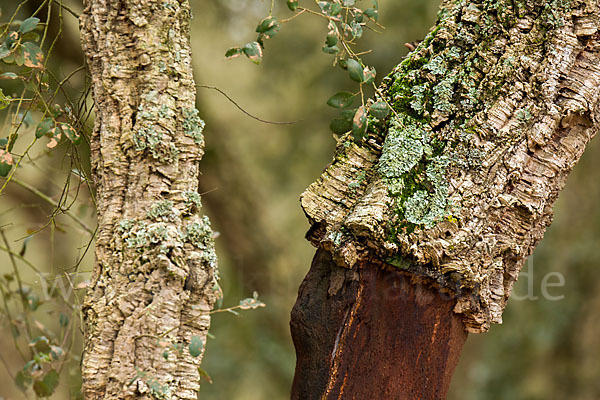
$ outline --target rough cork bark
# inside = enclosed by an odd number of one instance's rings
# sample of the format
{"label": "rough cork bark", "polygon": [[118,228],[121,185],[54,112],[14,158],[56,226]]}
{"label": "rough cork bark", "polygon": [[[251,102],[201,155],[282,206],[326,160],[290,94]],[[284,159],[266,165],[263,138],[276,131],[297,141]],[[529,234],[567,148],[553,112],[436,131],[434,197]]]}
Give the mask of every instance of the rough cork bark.
{"label": "rough cork bark", "polygon": [[85,347],[82,363],[83,391],[86,399],[116,399],[145,398],[196,399],[199,386],[199,367],[202,355],[194,357],[189,353],[189,343],[194,337],[193,352],[198,349],[198,341],[205,342],[210,321],[209,314],[215,300],[216,264],[212,232],[207,218],[202,216],[200,198],[197,192],[199,174],[198,163],[203,154],[202,122],[195,107],[195,89],[192,75],[189,31],[190,11],[188,2],[175,0],[87,0],[81,20],[81,36],[92,79],[96,116],[95,126],[91,141],[93,172],[96,186],[99,224],[96,247],[96,261],[90,288],[83,307],[85,318]]}
{"label": "rough cork bark", "polygon": [[[301,204],[312,226],[306,237],[319,249],[293,308],[291,326],[298,359],[292,399],[349,399],[354,398],[443,399],[466,332],[483,332],[498,323],[522,265],[552,221],[552,207],[569,173],[598,129],[600,114],[600,4],[594,0],[455,1],[443,0],[436,23],[424,40],[383,80],[376,97],[390,104],[393,110],[383,121],[370,117],[367,137],[357,142],[349,133],[339,140],[334,160],[302,196]],[[401,302],[388,298],[392,280],[406,277],[421,288],[407,288]],[[417,293],[429,288],[428,298],[448,300],[424,304]]]}
{"label": "rough cork bark", "polygon": [[302,196],[302,205],[312,225],[308,237],[315,246],[330,251],[338,264],[350,268],[371,256],[431,282],[433,286],[458,298],[454,311],[460,314],[469,332],[485,332],[492,323],[499,323],[512,287],[525,260],[542,237],[552,218],[552,207],[571,170],[598,129],[598,97],[600,89],[600,4],[593,0],[535,1],[481,1],[443,1],[437,22],[423,42],[385,78],[380,88],[382,97],[393,106],[394,112],[383,122],[371,118],[368,138],[357,143],[347,137],[341,138],[334,160]]}

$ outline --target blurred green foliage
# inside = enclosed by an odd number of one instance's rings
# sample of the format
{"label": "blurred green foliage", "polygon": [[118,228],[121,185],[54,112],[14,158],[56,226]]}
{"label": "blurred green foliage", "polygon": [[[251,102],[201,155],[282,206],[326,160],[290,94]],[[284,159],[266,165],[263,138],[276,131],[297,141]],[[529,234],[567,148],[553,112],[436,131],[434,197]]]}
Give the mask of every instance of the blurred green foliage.
{"label": "blurred green foliage", "polygon": [[[295,358],[289,332],[289,313],[304,275],[308,270],[314,250],[303,238],[308,224],[299,206],[298,197],[330,161],[336,144],[327,126],[338,112],[325,104],[332,94],[340,91],[355,92],[356,86],[345,71],[331,66],[331,57],[322,53],[323,40],[328,34],[327,26],[316,17],[304,15],[284,26],[273,38],[265,42],[265,52],[259,67],[242,59],[225,60],[224,51],[254,36],[257,23],[269,13],[270,1],[246,0],[193,1],[192,42],[196,84],[217,86],[253,115],[271,121],[298,121],[289,125],[265,124],[247,117],[216,91],[198,88],[198,113],[205,121],[206,154],[201,164],[201,199],[216,231],[220,232],[217,245],[225,307],[233,307],[256,291],[268,307],[244,312],[237,316],[227,313],[214,314],[203,367],[214,383],[202,383],[201,399],[259,400],[289,398]],[[596,273],[600,265],[600,212],[597,205],[600,194],[600,143],[596,138],[576,168],[556,206],[556,219],[530,262],[534,278],[519,281],[514,291],[523,296],[531,282],[538,300],[509,301],[503,326],[493,326],[488,334],[469,337],[451,388],[450,399],[600,399],[600,281]],[[376,83],[408,52],[403,43],[421,39],[436,18],[438,0],[379,0],[379,23],[386,27],[383,34],[365,31],[359,43],[363,50],[374,50],[361,58],[380,73]],[[25,258],[40,271],[59,277],[85,251],[85,241],[64,216],[57,216],[56,223],[29,239]],[[0,199],[0,223],[17,252],[29,230],[44,226],[53,210],[36,196],[17,186],[8,188]],[[23,170],[19,176],[57,201],[61,194],[64,177],[70,175],[66,147],[58,146],[57,151]],[[77,20],[66,15],[63,31],[55,46],[55,54],[48,62],[65,76],[83,61],[78,44]],[[6,368],[0,368],[0,397],[19,398],[12,379],[22,363],[3,322],[0,353]],[[64,304],[40,302],[35,311],[36,319],[51,331],[59,332],[69,309]],[[79,384],[78,361],[75,357],[61,373],[61,389],[53,398],[61,399],[73,397]],[[550,288],[551,294],[566,296],[560,301],[545,300],[540,292],[541,281],[548,272],[559,272],[565,276],[565,287]],[[84,192],[72,211],[93,225],[93,210],[84,204],[90,200]],[[39,293],[39,278],[18,259],[24,280]],[[89,253],[82,260],[76,278],[84,281],[94,262]],[[273,14],[285,19],[293,15],[284,0],[276,0]],[[0,255],[0,274],[10,273],[12,266],[4,251]],[[9,15],[20,1],[12,0],[2,2],[3,16]],[[22,11],[22,19],[29,17],[40,2],[31,0]],[[75,92],[84,90],[85,80],[74,80],[69,88]],[[80,338],[69,343],[74,355],[81,350]],[[74,11],[81,12],[80,2],[64,1]],[[16,89],[0,80],[5,95]],[[4,122],[5,114],[0,114],[0,126]]]}

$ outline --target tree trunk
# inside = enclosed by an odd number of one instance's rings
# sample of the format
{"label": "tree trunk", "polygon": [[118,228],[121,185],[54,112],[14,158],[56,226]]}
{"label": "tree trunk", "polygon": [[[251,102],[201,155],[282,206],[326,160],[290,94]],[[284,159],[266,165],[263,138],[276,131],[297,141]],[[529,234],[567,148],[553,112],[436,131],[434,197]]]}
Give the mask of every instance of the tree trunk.
{"label": "tree trunk", "polygon": [[83,308],[85,319],[85,346],[82,364],[83,390],[86,399],[170,398],[175,399],[196,399],[199,386],[199,366],[210,322],[209,313],[215,300],[216,262],[212,232],[207,218],[202,216],[200,198],[197,192],[199,174],[198,163],[203,154],[202,122],[195,107],[195,86],[192,76],[189,31],[190,9],[187,1],[110,0],[87,0],[81,20],[82,41],[91,74],[96,111],[95,127],[91,142],[93,173],[97,190],[98,228],[96,248],[96,261],[90,287]]}
{"label": "tree trunk", "polygon": [[[600,84],[600,5],[592,0],[552,1],[456,1],[443,0],[437,22],[423,42],[384,79],[376,98],[390,104],[393,110],[385,120],[369,119],[368,137],[357,142],[348,135],[341,138],[333,162],[302,196],[302,205],[312,225],[307,237],[320,250],[302,287],[292,315],[292,333],[298,354],[293,398],[354,398],[355,393],[379,393],[380,387],[389,388],[385,398],[443,399],[456,359],[448,355],[460,348],[460,335],[450,328],[442,334],[451,344],[438,342],[437,319],[448,327],[457,315],[469,332],[485,332],[492,323],[499,323],[512,287],[525,260],[542,237],[552,218],[552,207],[571,170],[598,129]],[[358,286],[368,293],[379,293],[387,287],[378,277],[390,273],[390,265],[396,268],[395,274],[409,275],[412,281],[452,299],[451,305],[434,301],[423,307],[418,295],[407,295],[402,306],[383,300],[363,304]],[[415,396],[410,390],[431,378],[419,351],[410,351],[412,341],[432,358],[425,363],[437,370],[435,383]],[[364,327],[347,319],[346,311],[360,309]],[[352,383],[354,393],[339,382],[353,375],[363,384]],[[346,273],[321,272],[322,279],[314,276],[327,263],[329,272],[345,267]],[[321,309],[306,300],[313,297],[322,299]],[[308,382],[306,367],[311,364],[314,383]],[[410,310],[398,316],[397,307]],[[342,274],[341,283],[329,279]],[[322,261],[329,256],[335,265]],[[369,361],[374,353],[379,362]]]}

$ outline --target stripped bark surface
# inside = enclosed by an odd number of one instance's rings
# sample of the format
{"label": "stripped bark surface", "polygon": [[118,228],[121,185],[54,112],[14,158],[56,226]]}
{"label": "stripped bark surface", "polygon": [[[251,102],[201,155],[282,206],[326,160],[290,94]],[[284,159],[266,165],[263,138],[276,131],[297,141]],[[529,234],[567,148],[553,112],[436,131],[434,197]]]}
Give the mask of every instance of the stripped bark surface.
{"label": "stripped bark surface", "polygon": [[81,37],[91,75],[96,114],[95,126],[91,142],[93,173],[97,190],[98,226],[95,265],[90,288],[83,306],[86,326],[82,372],[85,399],[111,399],[148,398],[196,399],[199,386],[199,367],[202,356],[192,357],[188,346],[193,337],[205,343],[210,322],[209,313],[215,300],[216,262],[212,232],[207,218],[202,216],[200,198],[197,192],[199,175],[198,163],[203,154],[203,123],[195,107],[195,87],[192,75],[189,31],[190,11],[188,1],[166,0],[87,0],[81,20]]}
{"label": "stripped bark surface", "polygon": [[351,269],[338,266],[327,251],[318,250],[310,270],[300,289],[298,299],[292,313],[292,334],[298,357],[291,398],[296,399],[441,399],[445,397],[464,342],[467,336],[460,317],[452,312],[454,300],[423,285],[414,285],[409,275],[399,274],[395,268],[365,261]]}
{"label": "stripped bark surface", "polygon": [[368,137],[357,143],[348,136],[341,138],[334,161],[302,196],[302,205],[312,225],[308,238],[317,247],[330,251],[338,265],[351,268],[372,257],[429,281],[433,286],[457,296],[455,308],[470,332],[485,332],[492,323],[500,323],[511,289],[527,256],[531,253],[552,220],[553,205],[570,172],[599,127],[600,61],[600,5],[594,0],[551,1],[462,1],[442,1],[439,19],[423,42],[384,79],[377,97],[391,104],[394,112],[382,122],[371,117]]}

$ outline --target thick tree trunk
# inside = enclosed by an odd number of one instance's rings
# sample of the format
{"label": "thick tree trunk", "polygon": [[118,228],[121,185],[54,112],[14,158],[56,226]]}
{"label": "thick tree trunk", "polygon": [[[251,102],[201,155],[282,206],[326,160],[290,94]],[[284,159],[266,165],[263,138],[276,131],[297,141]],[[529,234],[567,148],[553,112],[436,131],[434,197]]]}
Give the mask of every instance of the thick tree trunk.
{"label": "thick tree trunk", "polygon": [[298,300],[293,310],[291,327],[298,358],[291,399],[333,399],[344,398],[367,399],[439,399],[445,396],[467,334],[459,316],[451,312],[455,302],[451,298],[438,293],[423,285],[415,285],[408,275],[399,274],[395,269],[375,263],[364,262],[352,269],[337,266],[327,251],[318,250],[312,266],[300,289]]}
{"label": "thick tree trunk", "polygon": [[[315,246],[328,252],[336,265],[358,275],[357,284],[345,277],[347,290],[323,292],[329,278],[314,279],[316,260],[303,285],[291,319],[298,356],[294,396],[309,392],[309,398],[356,398],[339,383],[343,376],[359,376],[364,385],[352,386],[360,393],[378,393],[379,387],[394,388],[385,398],[443,398],[446,379],[455,365],[448,361],[446,372],[438,371],[437,382],[418,397],[408,394],[416,382],[427,382],[419,351],[398,350],[397,342],[421,335],[432,340],[430,347],[419,343],[419,349],[439,353],[430,360],[443,360],[444,347],[435,345],[431,316],[447,322],[459,316],[468,332],[483,332],[498,323],[520,269],[552,220],[552,207],[571,170],[598,129],[600,85],[600,4],[593,0],[551,1],[447,1],[442,2],[439,19],[423,42],[384,79],[377,97],[392,105],[393,111],[384,121],[371,118],[368,137],[357,143],[348,135],[341,139],[333,162],[302,196],[302,205],[312,225],[307,237]],[[404,318],[400,319],[386,300],[363,305],[356,284],[377,292],[383,287],[370,269],[380,269],[392,265],[415,281],[453,298],[452,307],[434,302],[423,309],[417,296],[407,296]],[[379,338],[366,346],[360,328],[347,321],[344,313],[353,306],[363,310],[362,321],[381,321],[366,328],[370,338]],[[409,375],[396,370],[392,377],[380,370],[395,363],[417,366]],[[380,366],[363,369],[366,354],[382,354]],[[332,348],[332,332],[353,332],[340,351],[337,335]],[[313,295],[326,303],[321,310],[305,300]],[[460,347],[458,334],[448,331],[453,351]],[[312,365],[315,382],[312,386],[305,378],[307,365]]]}
{"label": "thick tree trunk", "polygon": [[91,143],[99,222],[96,249],[96,264],[84,308],[86,327],[82,372],[85,399],[111,399],[150,398],[196,399],[199,386],[199,365],[210,321],[209,314],[215,299],[216,262],[212,233],[208,220],[201,215],[200,197],[197,192],[199,172],[198,163],[203,154],[202,122],[195,108],[195,88],[192,76],[189,31],[190,11],[188,1],[164,0],[87,0],[81,20],[82,42],[91,73],[96,112],[95,128]]}

